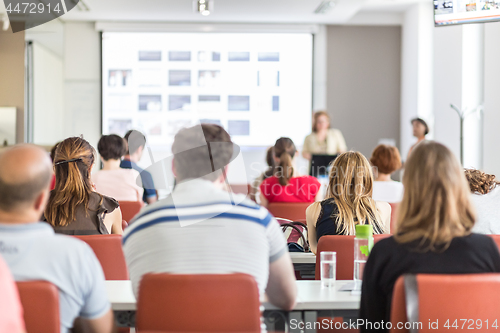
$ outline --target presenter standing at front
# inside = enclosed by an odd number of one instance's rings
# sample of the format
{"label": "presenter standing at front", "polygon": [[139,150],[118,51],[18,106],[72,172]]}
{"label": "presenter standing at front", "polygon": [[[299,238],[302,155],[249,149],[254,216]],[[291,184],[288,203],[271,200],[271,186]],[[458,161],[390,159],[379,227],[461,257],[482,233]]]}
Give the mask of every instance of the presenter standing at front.
{"label": "presenter standing at front", "polygon": [[308,135],[305,139],[302,151],[302,156],[310,161],[313,154],[330,155],[334,155],[343,153],[347,151],[345,140],[340,130],[330,128],[330,119],[328,113],[324,111],[318,111],[313,114],[313,120],[312,133]]}

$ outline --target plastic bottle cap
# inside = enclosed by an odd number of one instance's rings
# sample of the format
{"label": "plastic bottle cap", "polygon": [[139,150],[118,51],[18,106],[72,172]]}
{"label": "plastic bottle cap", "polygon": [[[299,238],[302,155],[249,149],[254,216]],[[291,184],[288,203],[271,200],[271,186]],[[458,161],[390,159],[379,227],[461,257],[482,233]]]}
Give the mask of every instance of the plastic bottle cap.
{"label": "plastic bottle cap", "polygon": [[356,236],[358,238],[365,238],[367,239],[372,237],[373,236],[373,232],[372,225],[368,224],[364,224],[366,225],[357,225],[355,226]]}

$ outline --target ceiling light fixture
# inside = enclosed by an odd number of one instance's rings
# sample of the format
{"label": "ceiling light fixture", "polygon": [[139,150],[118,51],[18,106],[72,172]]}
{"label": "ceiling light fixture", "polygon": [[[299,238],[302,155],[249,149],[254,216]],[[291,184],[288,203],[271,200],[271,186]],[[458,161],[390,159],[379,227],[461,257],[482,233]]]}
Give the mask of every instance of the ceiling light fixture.
{"label": "ceiling light fixture", "polygon": [[314,13],[317,14],[325,14],[331,10],[336,6],[336,1],[334,0],[323,0],[315,10]]}
{"label": "ceiling light fixture", "polygon": [[198,0],[197,3],[197,11],[201,13],[202,15],[206,16],[210,15],[210,8],[212,7],[209,0]]}

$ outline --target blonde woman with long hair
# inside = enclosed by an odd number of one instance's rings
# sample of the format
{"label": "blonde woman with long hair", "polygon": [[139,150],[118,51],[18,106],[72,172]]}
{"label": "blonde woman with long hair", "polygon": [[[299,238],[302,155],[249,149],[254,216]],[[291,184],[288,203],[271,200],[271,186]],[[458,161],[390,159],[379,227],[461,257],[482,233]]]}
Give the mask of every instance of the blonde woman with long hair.
{"label": "blonde woman with long hair", "polygon": [[315,202],[307,208],[306,213],[309,243],[312,251],[316,254],[318,239],[325,235],[355,235],[355,224],[371,224],[375,234],[388,233],[390,225],[391,206],[384,202],[377,202],[372,199],[373,183],[372,169],[367,159],[360,152],[347,152],[337,157],[333,163],[329,177],[326,199],[320,202]]}
{"label": "blonde woman with long hair", "polygon": [[295,165],[295,158],[298,154],[296,147],[290,138],[282,137],[276,141],[274,148],[274,157],[275,165],[272,176],[265,179],[260,186],[260,202],[262,206],[267,207],[268,203],[273,202],[313,202],[321,196],[320,189],[321,185],[315,177],[309,176],[300,176]]}
{"label": "blonde woman with long hair", "polygon": [[[469,188],[460,164],[450,150],[441,144],[425,140],[415,147],[406,164],[403,178],[404,194],[399,208],[395,235],[380,241],[373,247],[364,270],[360,314],[360,318],[373,322],[389,321],[393,286],[398,277],[406,273],[453,274],[500,272],[500,255],[497,247],[491,237],[471,233],[476,217],[470,198]],[[363,326],[360,332],[369,332]]]}

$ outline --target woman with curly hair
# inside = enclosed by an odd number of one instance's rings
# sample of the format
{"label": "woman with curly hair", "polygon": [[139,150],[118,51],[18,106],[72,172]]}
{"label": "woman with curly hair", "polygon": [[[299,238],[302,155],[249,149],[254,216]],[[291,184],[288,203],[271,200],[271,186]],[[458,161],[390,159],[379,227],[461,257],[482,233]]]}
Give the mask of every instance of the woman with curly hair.
{"label": "woman with curly hair", "polygon": [[468,181],[470,189],[472,193],[472,200],[476,209],[477,217],[475,224],[473,228],[473,232],[485,234],[500,234],[500,188],[500,184],[494,175],[488,174],[479,170],[469,169],[465,169],[465,175]]}

